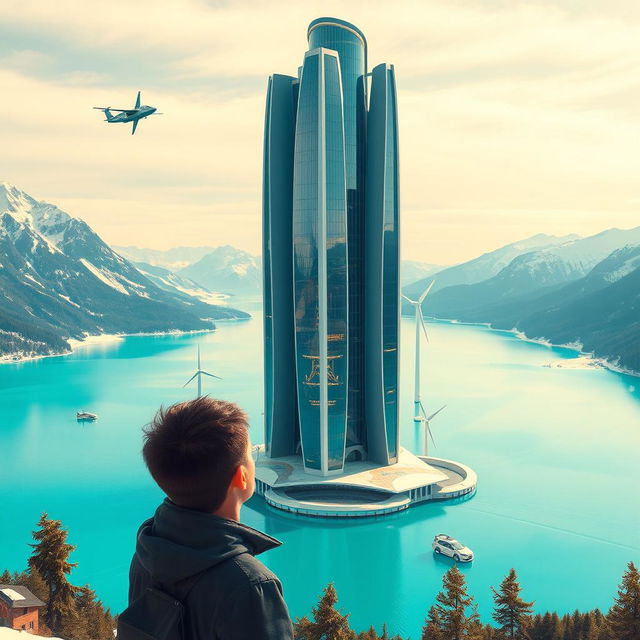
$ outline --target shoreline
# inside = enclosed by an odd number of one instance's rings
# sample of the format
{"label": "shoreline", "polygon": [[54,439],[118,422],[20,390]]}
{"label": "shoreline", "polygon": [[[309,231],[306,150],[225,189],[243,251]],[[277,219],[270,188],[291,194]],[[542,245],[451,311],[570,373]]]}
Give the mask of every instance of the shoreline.
{"label": "shoreline", "polygon": [[[531,338],[521,331],[515,328],[509,329],[499,329],[486,322],[465,322],[454,319],[438,318],[427,316],[429,319],[448,324],[483,327],[495,332],[510,334],[523,341],[551,348],[564,348],[575,352],[579,355],[574,359],[568,359],[566,364],[560,363],[556,364],[552,363],[543,364],[542,367],[581,370],[606,370],[634,377],[640,377],[640,372],[623,367],[603,357],[597,357],[591,352],[585,352],[581,343],[575,342],[560,344],[552,343],[549,339],[539,338]],[[568,364],[576,360],[574,365]]]}
{"label": "shoreline", "polygon": [[[67,356],[79,349],[100,345],[112,344],[118,342],[127,337],[142,336],[154,336],[185,335],[205,333],[215,333],[217,328],[212,329],[186,330],[174,330],[162,332],[151,332],[103,334],[87,334],[84,339],[71,338],[67,338],[70,348],[69,350],[57,353],[41,354],[26,356],[4,355],[0,356],[0,365],[20,364],[46,358]],[[225,321],[228,322],[244,320],[244,317]]]}

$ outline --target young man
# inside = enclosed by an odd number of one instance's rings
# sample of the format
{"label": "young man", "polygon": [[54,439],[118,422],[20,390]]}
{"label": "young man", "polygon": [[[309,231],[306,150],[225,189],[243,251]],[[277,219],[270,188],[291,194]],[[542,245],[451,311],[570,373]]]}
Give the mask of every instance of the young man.
{"label": "young man", "polygon": [[136,550],[131,564],[129,599],[130,604],[143,594],[148,586],[156,586],[182,601],[186,610],[185,638],[189,640],[288,640],[293,638],[292,626],[284,600],[280,580],[254,556],[280,545],[279,541],[239,522],[241,505],[253,495],[255,484],[255,465],[253,461],[246,414],[235,404],[204,397],[159,411],[154,420],[145,430],[143,456],[150,473],[167,497],[156,511],[154,517],[144,522],[138,532]]}

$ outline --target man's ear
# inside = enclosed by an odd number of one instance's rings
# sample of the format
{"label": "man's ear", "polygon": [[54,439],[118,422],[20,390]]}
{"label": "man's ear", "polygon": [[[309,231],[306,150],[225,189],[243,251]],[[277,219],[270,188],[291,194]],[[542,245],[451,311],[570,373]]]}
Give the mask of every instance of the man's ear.
{"label": "man's ear", "polygon": [[232,487],[238,488],[243,490],[247,488],[248,483],[247,478],[247,468],[243,465],[239,465],[236,469],[232,478],[231,483]]}

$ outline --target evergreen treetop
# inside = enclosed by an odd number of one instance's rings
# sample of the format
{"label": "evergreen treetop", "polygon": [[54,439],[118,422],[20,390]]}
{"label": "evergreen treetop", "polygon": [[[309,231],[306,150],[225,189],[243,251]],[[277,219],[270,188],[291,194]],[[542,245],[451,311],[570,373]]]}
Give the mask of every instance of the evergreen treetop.
{"label": "evergreen treetop", "polygon": [[620,585],[613,605],[608,614],[608,623],[613,637],[617,640],[638,640],[640,636],[640,573],[633,562],[629,562]]}
{"label": "evergreen treetop", "polygon": [[[470,631],[475,628],[475,624],[480,620],[474,605],[474,598],[468,594],[464,576],[455,564],[445,574],[443,578],[443,590],[436,595],[435,611],[440,622],[440,629],[445,640],[462,640],[470,637]],[[472,609],[469,614],[466,609]]]}
{"label": "evergreen treetop", "polygon": [[317,607],[312,609],[314,621],[310,621],[306,616],[296,621],[294,628],[294,635],[297,640],[356,640],[356,635],[350,628],[348,619],[349,615],[343,615],[336,608],[338,599],[336,590],[333,583],[329,583],[323,593]]}
{"label": "evergreen treetop", "polygon": [[28,561],[30,573],[38,573],[46,584],[48,589],[47,605],[44,612],[44,621],[53,633],[73,638],[74,628],[77,624],[77,612],[75,598],[77,589],[68,581],[67,576],[77,564],[68,562],[69,555],[75,550],[74,546],[67,543],[67,531],[63,529],[60,521],[49,519],[45,511],[38,522],[38,529],[32,533],[36,543],[29,545],[34,549]]}
{"label": "evergreen treetop", "polygon": [[520,596],[521,587],[517,579],[516,571],[512,568],[500,585],[499,591],[491,587],[495,604],[493,616],[504,636],[510,640],[526,640],[528,636],[526,631],[533,609],[534,602],[526,602]]}

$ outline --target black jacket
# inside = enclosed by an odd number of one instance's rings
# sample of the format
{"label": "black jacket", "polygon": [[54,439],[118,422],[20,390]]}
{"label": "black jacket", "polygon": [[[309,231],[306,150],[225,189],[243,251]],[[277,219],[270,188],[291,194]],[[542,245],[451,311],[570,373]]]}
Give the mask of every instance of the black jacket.
{"label": "black jacket", "polygon": [[205,513],[179,507],[167,499],[156,510],[154,517],[144,522],[138,531],[136,549],[130,569],[129,604],[138,598],[149,585],[158,584],[169,592],[176,583],[199,574],[199,578],[185,581],[193,584],[184,602],[187,612],[186,628],[189,640],[289,640],[293,638],[292,627],[279,579],[253,556],[280,545],[279,541],[240,523]]}

